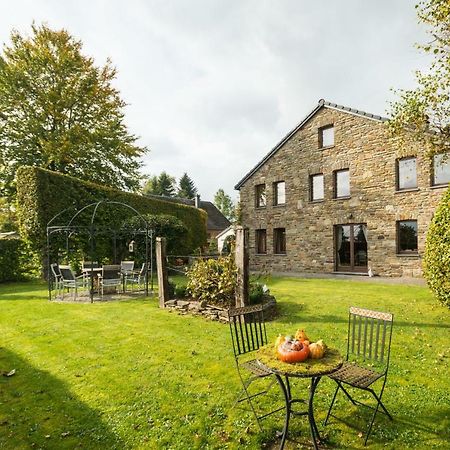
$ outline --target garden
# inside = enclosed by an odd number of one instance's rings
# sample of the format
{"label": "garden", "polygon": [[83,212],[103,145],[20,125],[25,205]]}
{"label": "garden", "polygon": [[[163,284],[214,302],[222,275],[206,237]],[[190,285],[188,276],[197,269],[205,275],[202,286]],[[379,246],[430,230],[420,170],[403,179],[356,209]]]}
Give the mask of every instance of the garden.
{"label": "garden", "polygon": [[[229,327],[225,324],[190,315],[182,315],[159,308],[157,298],[88,304],[48,302],[45,284],[40,282],[0,284],[0,326],[2,337],[0,358],[0,448],[11,449],[44,448],[48,449],[97,448],[171,448],[176,449],[277,448],[276,432],[281,430],[284,418],[282,411],[263,421],[263,432],[259,430],[251,413],[232,406],[241,386],[234,363]],[[448,448],[450,444],[449,310],[438,303],[426,287],[362,282],[273,277],[264,280],[277,300],[279,316],[266,324],[269,341],[274,341],[279,333],[288,333],[302,327],[311,336],[322,337],[327,343],[345,354],[348,310],[351,305],[394,313],[394,323],[389,374],[383,400],[395,420],[378,415],[369,442],[370,448]],[[315,402],[316,421],[328,448],[363,448],[364,440],[359,432],[368,419],[368,413],[353,406],[343,396],[337,399],[336,412],[344,421],[331,420],[325,428],[322,424],[334,391],[334,384],[325,376],[319,384]],[[306,418],[292,418],[287,449],[310,447]],[[300,380],[291,387],[297,394],[307,396],[309,382]],[[266,401],[277,401],[277,387]]]}

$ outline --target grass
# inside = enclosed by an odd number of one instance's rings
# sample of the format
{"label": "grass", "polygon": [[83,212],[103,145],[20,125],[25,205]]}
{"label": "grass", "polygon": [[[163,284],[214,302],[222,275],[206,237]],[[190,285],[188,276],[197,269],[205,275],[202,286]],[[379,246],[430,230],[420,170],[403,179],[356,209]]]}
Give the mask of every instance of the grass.
{"label": "grass", "polygon": [[[181,316],[157,308],[157,299],[87,304],[49,303],[43,283],[0,285],[0,372],[16,369],[14,377],[0,377],[0,448],[5,449],[114,449],[173,449],[272,448],[274,435],[282,427],[283,415],[272,417],[264,422],[264,432],[259,432],[250,414],[231,407],[240,386],[232,357],[228,326],[199,317]],[[279,303],[280,317],[267,325],[269,339],[274,339],[278,333],[291,333],[301,326],[313,338],[323,338],[327,344],[345,350],[347,310],[352,305],[393,312],[395,321],[392,348],[392,360],[384,400],[395,420],[391,422],[382,416],[377,419],[369,443],[371,449],[428,448],[450,448],[450,383],[449,379],[450,343],[450,312],[435,301],[426,288],[333,280],[274,278],[268,283]],[[354,428],[333,420],[326,428],[318,427],[331,448],[363,448],[363,440]],[[319,384],[315,405],[318,424],[323,420],[334,388],[332,382],[325,378]],[[290,428],[293,439],[286,448],[304,448],[308,441],[309,432],[304,418],[294,418]],[[348,424],[361,424],[369,415],[354,408],[341,397],[337,409]],[[294,393],[307,395],[307,382],[300,380],[294,387]]]}

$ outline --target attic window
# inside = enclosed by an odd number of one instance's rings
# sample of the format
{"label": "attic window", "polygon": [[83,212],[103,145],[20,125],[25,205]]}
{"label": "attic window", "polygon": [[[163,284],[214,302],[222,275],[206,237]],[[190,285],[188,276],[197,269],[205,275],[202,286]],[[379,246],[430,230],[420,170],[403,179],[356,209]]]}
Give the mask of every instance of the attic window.
{"label": "attic window", "polygon": [[334,146],[334,125],[327,125],[327,126],[320,128],[319,129],[318,139],[319,141],[319,148],[324,148],[332,146]]}

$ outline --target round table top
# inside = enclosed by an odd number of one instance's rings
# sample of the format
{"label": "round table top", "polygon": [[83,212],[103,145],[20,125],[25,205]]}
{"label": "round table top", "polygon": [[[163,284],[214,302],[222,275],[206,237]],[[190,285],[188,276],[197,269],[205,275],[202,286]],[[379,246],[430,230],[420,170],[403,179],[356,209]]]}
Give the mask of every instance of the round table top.
{"label": "round table top", "polygon": [[341,367],[343,363],[343,358],[337,349],[331,348],[327,348],[323,358],[319,359],[313,359],[309,358],[303,362],[291,363],[282,362],[277,357],[277,353],[273,343],[262,347],[255,352],[254,356],[260,363],[274,373],[294,377],[315,377],[329,374],[335,371]]}

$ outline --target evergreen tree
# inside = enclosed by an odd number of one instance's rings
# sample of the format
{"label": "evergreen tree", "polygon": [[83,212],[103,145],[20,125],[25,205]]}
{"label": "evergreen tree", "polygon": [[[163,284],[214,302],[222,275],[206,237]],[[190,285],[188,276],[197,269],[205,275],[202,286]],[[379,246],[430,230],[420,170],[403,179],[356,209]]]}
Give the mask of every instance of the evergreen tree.
{"label": "evergreen tree", "polygon": [[175,178],[169,175],[164,171],[158,176],[154,176],[150,177],[143,187],[142,192],[143,195],[157,195],[171,197],[175,197],[175,185],[176,183]]}
{"label": "evergreen tree", "polygon": [[181,177],[179,181],[179,185],[177,193],[177,196],[181,198],[191,199],[195,197],[197,194],[197,189],[193,181],[188,175],[187,173],[184,173],[182,177]]}

